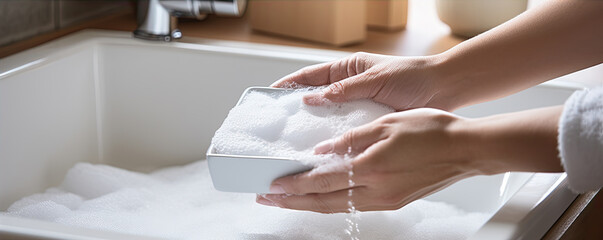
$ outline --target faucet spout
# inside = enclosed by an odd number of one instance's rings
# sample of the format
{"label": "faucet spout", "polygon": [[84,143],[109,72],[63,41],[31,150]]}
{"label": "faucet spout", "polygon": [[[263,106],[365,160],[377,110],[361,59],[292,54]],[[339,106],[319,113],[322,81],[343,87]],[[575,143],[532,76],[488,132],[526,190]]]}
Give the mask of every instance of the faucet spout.
{"label": "faucet spout", "polygon": [[169,12],[160,2],[160,0],[149,0],[148,8],[146,16],[142,23],[134,32],[135,37],[149,40],[172,41],[171,16]]}

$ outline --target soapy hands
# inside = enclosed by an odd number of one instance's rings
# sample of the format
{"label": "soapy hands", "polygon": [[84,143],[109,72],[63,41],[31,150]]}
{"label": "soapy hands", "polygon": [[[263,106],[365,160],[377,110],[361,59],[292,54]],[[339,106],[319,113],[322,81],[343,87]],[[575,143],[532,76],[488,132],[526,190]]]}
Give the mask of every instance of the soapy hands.
{"label": "soapy hands", "polygon": [[443,111],[432,109],[417,109],[386,115],[375,121],[349,131],[339,138],[328,140],[315,146],[316,154],[334,153],[345,154],[349,151],[358,155],[350,162],[319,166],[311,171],[278,179],[273,182],[271,189],[272,194],[258,195],[257,203],[285,208],[330,213],[348,211],[350,181],[349,169],[354,169],[351,179],[354,183],[352,198],[356,209],[361,211],[397,209],[415,200],[439,190],[461,179],[483,173],[478,169],[479,164],[464,156],[465,153],[458,152],[463,141],[459,141],[457,129],[464,124],[465,119]]}
{"label": "soapy hands", "polygon": [[[350,162],[322,165],[308,172],[277,179],[271,187],[272,194],[258,195],[257,202],[261,204],[293,209],[306,210],[328,213],[348,211],[350,180],[354,183],[352,198],[356,209],[363,211],[372,210],[390,210],[397,209],[415,200],[445,187],[462,178],[477,174],[470,168],[448,167],[459,163],[451,163],[462,159],[455,159],[451,154],[453,141],[450,136],[450,127],[462,119],[448,113],[433,109],[418,109],[409,111],[387,115],[373,122],[354,129],[340,137],[320,143],[314,148],[317,154],[337,153],[358,155]],[[275,87],[287,87],[297,84],[315,86],[329,85],[323,92],[304,96],[304,102],[309,105],[319,105],[327,101],[344,102],[359,99],[368,99],[388,105],[397,110],[404,110],[425,107],[431,107],[449,110],[455,107],[448,102],[441,102],[437,95],[443,96],[439,90],[445,86],[438,85],[435,67],[438,61],[437,57],[417,57],[409,58],[362,53],[357,53],[349,57],[332,62],[306,67],[285,77],[270,86]],[[353,176],[348,174],[353,168]],[[435,176],[434,171],[442,174]],[[436,148],[438,154],[433,154]]]}
{"label": "soapy hands", "polygon": [[356,53],[348,57],[335,61],[311,66],[304,68],[284,77],[271,85],[271,87],[287,87],[297,84],[315,86],[329,85],[322,92],[305,96],[304,103],[311,105],[319,105],[327,100],[334,102],[342,102],[359,99],[370,99],[390,106],[397,110],[403,110],[421,107],[429,107],[447,110],[452,110],[455,106],[451,105],[451,98],[445,100],[440,89],[450,89],[445,86],[440,86],[445,82],[439,81],[435,69],[439,60],[438,56],[420,57],[414,57],[410,58],[363,53]]}
{"label": "soapy hands", "polygon": [[[436,109],[418,109],[387,115],[366,125],[354,129],[338,138],[325,141],[315,147],[316,154],[338,153],[356,155],[351,162],[322,165],[308,172],[277,179],[272,185],[270,194],[258,196],[257,203],[285,208],[314,211],[328,213],[348,211],[349,189],[353,189],[352,199],[356,209],[363,211],[372,210],[390,210],[397,209],[413,201],[447,186],[463,178],[477,174],[476,170],[468,166],[462,168],[457,164],[467,164],[466,159],[458,158],[453,155],[454,148],[451,133],[452,126],[464,120],[451,114]],[[439,97],[443,96],[439,90],[445,86],[438,85],[436,69],[438,57],[417,57],[409,58],[362,53],[357,53],[349,57],[336,61],[307,67],[289,75],[274,83],[271,87],[288,87],[297,84],[315,86],[329,85],[323,92],[304,96],[304,102],[309,105],[319,105],[327,101],[344,102],[359,99],[368,99],[388,105],[397,110],[404,110],[425,107],[431,107],[449,110],[455,107],[448,102],[442,102]],[[350,179],[354,184],[350,188]],[[348,174],[353,168],[353,175]]]}

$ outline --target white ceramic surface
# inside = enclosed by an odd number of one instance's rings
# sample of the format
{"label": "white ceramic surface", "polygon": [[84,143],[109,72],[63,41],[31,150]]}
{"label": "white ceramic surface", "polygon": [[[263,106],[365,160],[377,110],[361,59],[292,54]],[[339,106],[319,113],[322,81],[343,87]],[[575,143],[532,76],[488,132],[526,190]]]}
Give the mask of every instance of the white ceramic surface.
{"label": "white ceramic surface", "polygon": [[[0,210],[4,210],[15,200],[59,184],[68,169],[78,162],[102,163],[133,170],[147,171],[167,166],[183,164],[203,159],[214,132],[219,126],[244,89],[251,86],[265,86],[277,79],[303,66],[335,59],[350,53],[277,46],[186,38],[182,42],[156,43],[133,39],[128,32],[84,31],[0,60]],[[476,233],[476,239],[502,239],[542,235],[576,196],[566,189],[563,174],[510,173],[501,175],[466,179],[428,198],[454,204],[464,209],[490,212],[494,217]],[[510,97],[460,110],[459,114],[466,116],[479,116],[562,103],[578,86],[562,82],[554,82],[538,86]],[[50,237],[65,239],[133,239],[123,235],[94,230],[74,228],[41,221],[0,217],[0,238],[9,238],[16,235]]]}

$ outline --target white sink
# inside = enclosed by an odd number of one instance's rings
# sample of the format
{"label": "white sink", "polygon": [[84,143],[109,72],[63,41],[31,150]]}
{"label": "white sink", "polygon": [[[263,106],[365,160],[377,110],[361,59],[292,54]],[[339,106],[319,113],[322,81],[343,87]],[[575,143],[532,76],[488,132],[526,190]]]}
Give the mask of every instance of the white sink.
{"label": "white sink", "polygon": [[[234,42],[188,39],[173,43],[157,43],[133,39],[129,33],[105,31],[84,31],[1,60],[0,65],[0,210],[4,211],[12,202],[60,183],[67,170],[79,161],[108,164],[137,171],[148,171],[166,166],[185,164],[203,158],[212,136],[245,88],[252,86],[266,86],[281,77],[304,66],[339,58],[350,53]],[[538,238],[545,233],[576,196],[567,189],[565,176],[561,174],[506,173],[501,175],[466,179],[428,198],[448,202],[466,210],[490,212],[493,216],[472,238],[481,239]],[[568,82],[554,81],[543,84],[506,98],[460,110],[458,114],[474,117],[563,103],[570,93],[582,87]],[[91,238],[117,239],[133,237],[108,232],[74,228],[47,222],[0,216],[0,237],[18,235],[65,238],[84,236]]]}

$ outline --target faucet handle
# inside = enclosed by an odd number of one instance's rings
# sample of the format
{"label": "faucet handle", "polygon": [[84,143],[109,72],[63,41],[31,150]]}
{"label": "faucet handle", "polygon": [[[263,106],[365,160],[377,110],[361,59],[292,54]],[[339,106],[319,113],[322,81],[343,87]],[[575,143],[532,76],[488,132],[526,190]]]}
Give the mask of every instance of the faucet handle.
{"label": "faucet handle", "polygon": [[213,12],[218,15],[229,16],[242,16],[244,13],[246,9],[247,4],[247,0],[212,0],[213,8]]}
{"label": "faucet handle", "polygon": [[177,17],[183,16],[201,18],[208,14],[213,13],[219,15],[238,16],[242,16],[246,8],[246,0],[148,0],[148,7],[145,18],[139,26],[133,33],[134,37],[148,40],[163,41],[171,41],[182,37],[180,30],[176,28],[177,22]]}

